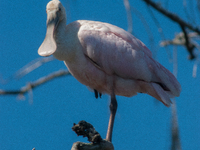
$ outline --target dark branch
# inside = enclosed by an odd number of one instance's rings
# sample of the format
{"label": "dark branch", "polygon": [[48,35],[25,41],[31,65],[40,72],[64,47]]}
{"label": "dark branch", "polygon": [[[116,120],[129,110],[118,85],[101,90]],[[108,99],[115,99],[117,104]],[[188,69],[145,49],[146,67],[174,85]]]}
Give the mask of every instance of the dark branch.
{"label": "dark branch", "polygon": [[154,2],[150,0],[142,0],[145,2],[149,5],[150,5],[158,11],[173,21],[176,22],[181,26],[183,26],[189,28],[191,30],[197,32],[200,36],[200,32],[199,28],[195,27],[194,27],[190,24],[185,21],[178,16],[168,11],[162,7],[158,4],[157,4]]}
{"label": "dark branch", "polygon": [[89,142],[96,143],[98,143],[102,141],[102,139],[100,135],[91,124],[86,122],[87,121],[82,120],[84,121],[81,121],[77,124],[74,123],[73,127],[72,128],[72,129],[78,136],[81,135],[84,137],[87,137]]}
{"label": "dark branch", "polygon": [[93,143],[88,143],[78,142],[74,143],[71,150],[114,150],[113,144],[107,141],[102,139],[100,135],[91,124],[86,122],[87,121],[81,121],[77,124],[74,123],[74,127],[73,125],[72,129],[78,136],[81,135],[88,138],[88,142],[89,141]]}
{"label": "dark branch", "polygon": [[195,58],[195,56],[193,52],[195,47],[194,45],[190,43],[189,38],[184,26],[181,25],[181,28],[184,34],[185,40],[185,45],[190,55],[189,58],[191,60]]}

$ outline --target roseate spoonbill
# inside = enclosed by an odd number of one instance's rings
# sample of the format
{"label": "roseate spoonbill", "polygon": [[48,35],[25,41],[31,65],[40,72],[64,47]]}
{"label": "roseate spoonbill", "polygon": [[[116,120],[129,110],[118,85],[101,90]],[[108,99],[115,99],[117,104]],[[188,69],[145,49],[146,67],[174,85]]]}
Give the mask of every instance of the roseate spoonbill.
{"label": "roseate spoonbill", "polygon": [[170,106],[170,98],[177,97],[180,95],[181,87],[179,83],[173,75],[173,74],[152,58],[152,53],[142,42],[126,31],[116,26],[106,23],[94,21],[79,20],[66,25],[66,16],[65,9],[59,0],[53,0],[48,3],[46,8],[47,16],[47,27],[46,36],[38,51],[39,55],[44,56],[48,56],[52,55],[59,60],[63,61],[73,76],[83,84],[95,90],[95,97],[101,96],[101,93],[106,93],[111,96],[110,111],[111,111],[108,128],[106,139],[111,142],[113,125],[117,107],[117,103],[115,95],[119,95],[129,97],[136,95],[138,93],[146,93],[160,101],[166,106]]}

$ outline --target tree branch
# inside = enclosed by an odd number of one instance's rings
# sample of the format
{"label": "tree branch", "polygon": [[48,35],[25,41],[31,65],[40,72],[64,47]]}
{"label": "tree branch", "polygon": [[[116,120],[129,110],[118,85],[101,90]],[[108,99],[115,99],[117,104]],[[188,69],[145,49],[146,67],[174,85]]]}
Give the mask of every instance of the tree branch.
{"label": "tree branch", "polygon": [[55,78],[63,76],[70,75],[69,71],[65,70],[60,70],[43,77],[42,77],[35,81],[31,83],[31,82],[29,83],[25,86],[18,90],[1,90],[0,88],[0,95],[11,95],[24,94],[37,87]]}
{"label": "tree branch", "polygon": [[111,142],[107,141],[102,139],[100,135],[91,124],[83,120],[84,121],[81,121],[77,124],[74,123],[72,129],[78,136],[81,135],[88,138],[88,142],[89,141],[93,143],[88,143],[78,142],[74,143],[71,149],[72,150],[114,150],[114,148]]}
{"label": "tree branch", "polygon": [[[176,35],[174,39],[170,40],[166,40],[161,42],[160,44],[161,46],[176,45],[184,46],[185,44],[185,38],[183,32],[180,32],[180,33]],[[200,38],[197,34],[196,32],[190,32],[192,33],[188,33],[187,36],[189,39],[196,38]]]}
{"label": "tree branch", "polygon": [[42,65],[48,62],[55,60],[56,59],[52,56],[48,57],[40,57],[30,62],[15,73],[14,78],[18,78],[17,79],[21,78],[32,71],[36,69]]}
{"label": "tree branch", "polygon": [[128,30],[127,31],[132,34],[133,31],[132,18],[130,6],[129,0],[124,0],[124,4],[127,14],[128,28]]}
{"label": "tree branch", "polygon": [[193,53],[195,46],[191,43],[190,42],[189,38],[186,31],[184,26],[180,25],[182,30],[184,34],[185,41],[185,45],[190,55],[189,60],[190,58],[190,60],[195,58],[195,55]]}
{"label": "tree branch", "polygon": [[197,32],[200,36],[200,32],[199,28],[195,27],[194,27],[190,24],[185,21],[178,16],[168,11],[162,7],[158,4],[157,4],[154,2],[150,0],[142,0],[145,2],[149,5],[151,6],[158,11],[173,21],[177,23],[181,26],[183,26],[189,28],[191,30]]}
{"label": "tree branch", "polygon": [[177,115],[176,107],[176,103],[174,100],[172,106],[171,104],[172,118],[172,124],[171,128],[172,138],[171,150],[181,150],[181,144],[179,134],[178,122]]}
{"label": "tree branch", "polygon": [[200,38],[196,32],[187,33],[184,27],[182,27],[183,32],[180,33],[176,35],[174,39],[170,40],[163,41],[159,44],[162,46],[175,45],[185,46],[187,49],[190,55],[189,54],[189,59],[191,60],[197,57],[195,55],[194,52],[194,48],[197,48],[198,49],[197,45],[193,42],[195,41],[192,41],[192,38]]}
{"label": "tree branch", "polygon": [[79,142],[74,143],[71,149],[72,150],[114,150],[114,148],[112,144],[112,143],[109,142],[105,140],[102,140],[100,143],[96,144],[87,143]]}

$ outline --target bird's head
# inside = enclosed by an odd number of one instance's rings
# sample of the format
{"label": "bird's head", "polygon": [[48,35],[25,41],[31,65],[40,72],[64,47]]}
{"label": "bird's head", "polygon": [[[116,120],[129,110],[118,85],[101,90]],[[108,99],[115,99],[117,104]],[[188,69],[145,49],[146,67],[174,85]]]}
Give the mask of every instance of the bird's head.
{"label": "bird's head", "polygon": [[57,47],[55,41],[54,36],[55,30],[60,22],[62,21],[66,22],[66,15],[64,6],[63,6],[59,0],[53,0],[49,2],[46,7],[47,19],[47,29],[45,38],[43,42],[38,50],[38,54],[42,56],[49,56],[53,54],[56,50]]}

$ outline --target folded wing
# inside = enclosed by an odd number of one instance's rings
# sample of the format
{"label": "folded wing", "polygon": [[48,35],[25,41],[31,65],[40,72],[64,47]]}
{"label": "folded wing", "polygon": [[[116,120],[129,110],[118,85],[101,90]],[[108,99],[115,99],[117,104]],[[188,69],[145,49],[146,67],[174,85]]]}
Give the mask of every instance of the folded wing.
{"label": "folded wing", "polygon": [[[96,22],[81,21],[81,26],[78,34],[81,44],[84,48],[84,54],[103,70],[106,74],[111,75],[116,75],[122,78],[143,81],[149,83],[156,93],[161,100],[168,99],[166,103],[169,103],[171,97],[179,96],[181,89],[181,87],[179,83],[173,75],[173,74],[152,58],[151,52],[141,41],[136,38],[131,34],[120,28],[116,26],[112,25],[106,23]],[[152,96],[154,94],[147,93]]]}

